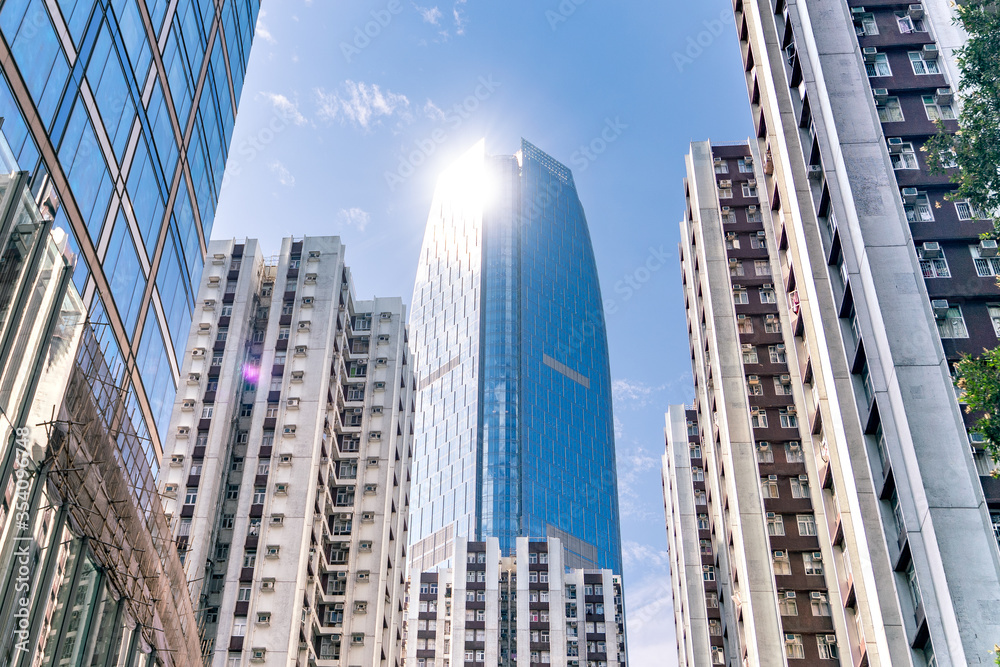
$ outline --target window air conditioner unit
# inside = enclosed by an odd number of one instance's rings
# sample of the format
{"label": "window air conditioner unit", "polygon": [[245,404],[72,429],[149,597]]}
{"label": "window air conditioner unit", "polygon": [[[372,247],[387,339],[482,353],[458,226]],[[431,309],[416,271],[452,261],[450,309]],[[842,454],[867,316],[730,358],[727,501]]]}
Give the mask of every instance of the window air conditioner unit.
{"label": "window air conditioner unit", "polygon": [[772,512],[767,512],[766,514],[766,518],[771,519],[777,518],[776,517],[776,513]]}
{"label": "window air conditioner unit", "polygon": [[293,371],[291,375],[291,382],[302,382],[304,377],[304,371]]}
{"label": "window air conditioner unit", "polygon": [[178,485],[174,484],[167,484],[164,488],[164,494],[170,497],[175,497],[178,490]]}
{"label": "window air conditioner unit", "polygon": [[998,244],[996,240],[990,239],[981,239],[979,246],[979,253],[981,257],[993,257],[998,255]]}
{"label": "window air conditioner unit", "polygon": [[954,98],[954,94],[951,88],[946,87],[944,88],[937,88],[935,95],[935,103],[943,105],[947,105],[952,103]]}
{"label": "window air conditioner unit", "polygon": [[380,313],[380,319],[383,320],[390,320],[392,316],[392,313],[388,311],[384,311]]}
{"label": "window air conditioner unit", "polygon": [[800,474],[798,477],[799,481],[808,481],[808,475],[804,474]]}
{"label": "window air conditioner unit", "polygon": [[299,408],[299,398],[295,397],[296,398],[287,398],[287,408]]}
{"label": "window air conditioner unit", "polygon": [[758,230],[757,235],[760,238],[764,238],[766,237],[766,233],[763,231],[759,231]]}
{"label": "window air conditioner unit", "polygon": [[383,334],[378,336],[377,341],[380,344],[388,343],[390,338],[389,335]]}
{"label": "window air conditioner unit", "polygon": [[199,384],[200,380],[200,373],[189,373],[188,378],[188,385],[195,385]]}
{"label": "window air conditioner unit", "polygon": [[216,253],[213,257],[213,265],[220,265],[224,264],[226,258],[226,254]]}
{"label": "window air conditioner unit", "polygon": [[747,185],[751,187],[756,187],[757,183],[756,179],[751,179],[747,181]]}
{"label": "window air conditioner unit", "polygon": [[373,431],[369,433],[369,439],[374,440],[380,440],[382,435],[380,431]]}
{"label": "window air conditioner unit", "polygon": [[211,276],[208,280],[208,285],[211,287],[218,287],[221,281],[220,277],[216,276]]}
{"label": "window air conditioner unit", "polygon": [[771,481],[776,481],[778,480],[778,476],[776,475],[768,475],[768,480]]}
{"label": "window air conditioner unit", "polygon": [[303,297],[301,301],[301,307],[305,308],[312,307],[314,301],[314,297]]}
{"label": "window air conditioner unit", "polygon": [[915,202],[918,197],[918,192],[917,188],[911,187],[905,187],[901,189],[901,193],[902,199],[904,203],[911,204]]}
{"label": "window air conditioner unit", "polygon": [[372,414],[376,415],[381,414],[382,414],[383,410],[383,406],[373,406],[372,409]]}
{"label": "window air conditioner unit", "polygon": [[873,88],[873,95],[877,103],[878,102],[884,102],[888,99],[889,93],[887,88]]}
{"label": "window air conditioner unit", "polygon": [[851,8],[851,13],[854,17],[862,15],[866,13],[866,9],[862,6],[858,6],[860,7],[855,7]]}
{"label": "window air conditioner unit", "polygon": [[354,408],[351,410],[352,414],[360,415],[363,414],[363,408],[357,407],[359,408]]}
{"label": "window air conditioner unit", "polygon": [[288,489],[288,483],[279,483],[275,485],[275,493],[281,495],[287,495]]}
{"label": "window air conditioner unit", "polygon": [[374,390],[384,390],[385,388],[385,382],[378,381],[380,382],[374,382]]}
{"label": "window air conditioner unit", "polygon": [[814,600],[820,600],[824,598],[823,594],[820,592],[811,592],[810,594],[810,598]]}
{"label": "window air conditioner unit", "polygon": [[865,47],[862,49],[865,62],[874,62],[878,53],[878,49],[875,47]]}
{"label": "window air conditioner unit", "polygon": [[176,455],[172,455],[170,462],[171,466],[179,466],[183,464],[184,459],[184,455],[180,454]]}
{"label": "window air conditioner unit", "polygon": [[253,648],[252,653],[251,662],[263,662],[265,658],[266,654],[266,648]]}
{"label": "window air conditioner unit", "polygon": [[283,435],[290,436],[295,435],[296,430],[296,426],[292,425],[288,426],[285,426],[283,430]]}
{"label": "window air conditioner unit", "polygon": [[813,179],[818,179],[822,177],[823,173],[823,168],[819,165],[808,165],[807,170],[808,176]]}
{"label": "window air conditioner unit", "polygon": [[823,557],[821,552],[813,552],[812,555],[812,560],[817,561],[822,561]]}
{"label": "window air conditioner unit", "polygon": [[929,59],[933,60],[938,58],[939,52],[938,46],[935,44],[924,44],[922,51],[924,59]]}
{"label": "window air conditioner unit", "polygon": [[748,383],[752,385],[756,385],[760,383],[759,378],[757,375],[749,375],[748,378]]}
{"label": "window air conditioner unit", "polygon": [[271,518],[271,524],[276,525],[282,525],[284,520],[284,514],[274,514]]}
{"label": "window air conditioner unit", "polygon": [[190,411],[194,410],[196,404],[196,400],[187,399],[182,402],[182,410],[186,411]]}
{"label": "window air conditioner unit", "polygon": [[775,346],[777,351],[784,351],[785,349],[785,345],[783,344],[778,344]]}
{"label": "window air conditioner unit", "polygon": [[210,311],[215,309],[216,300],[212,299],[208,299],[204,301],[204,310]]}
{"label": "window air conditioner unit", "polygon": [[755,205],[751,205],[747,207],[748,212],[756,212],[757,210],[757,206]]}
{"label": "window air conditioner unit", "polygon": [[762,289],[768,290],[773,288],[773,285],[771,284],[763,284],[762,287]]}
{"label": "window air conditioner unit", "polygon": [[790,383],[790,375],[781,375],[780,378],[780,382],[784,384],[786,384]]}
{"label": "window air conditioner unit", "polygon": [[204,358],[206,353],[205,348],[197,347],[192,350],[192,358]]}
{"label": "window air conditioner unit", "polygon": [[719,187],[724,188],[728,188],[732,187],[732,181],[730,180],[721,180],[719,183]]}
{"label": "window air conditioner unit", "polygon": [[936,319],[944,319],[947,315],[949,308],[949,304],[947,300],[942,300],[936,299],[931,301],[931,305]]}
{"label": "window air conditioner unit", "polygon": [[836,635],[830,634],[829,635],[825,635],[826,642],[830,645],[836,645],[837,640],[836,639]]}
{"label": "window air conditioner unit", "polygon": [[797,596],[795,591],[786,591],[785,594],[785,598],[789,599],[793,599]]}
{"label": "window air conditioner unit", "polygon": [[910,4],[908,8],[908,15],[910,18],[915,20],[923,18],[924,14],[924,9],[922,4]]}
{"label": "window air conditioner unit", "polygon": [[380,366],[384,366],[388,364],[388,359],[385,357],[381,357],[376,359],[376,365]]}
{"label": "window air conditioner unit", "polygon": [[304,346],[295,346],[294,351],[295,356],[306,356],[307,347],[303,345]]}
{"label": "window air conditioner unit", "polygon": [[898,137],[889,137],[887,140],[887,145],[890,152],[895,153],[901,152],[903,147],[904,142],[902,138]]}
{"label": "window air conditioner unit", "polygon": [[922,255],[924,259],[940,258],[942,255],[942,251],[939,242],[924,242],[922,245]]}
{"label": "window air conditioner unit", "polygon": [[785,557],[785,552],[783,551],[774,551],[773,553],[773,557],[776,558],[780,559]]}
{"label": "window air conditioner unit", "polygon": [[728,213],[731,211],[731,207],[729,206],[723,206],[722,208],[722,212],[724,213]]}
{"label": "window air conditioner unit", "polygon": [[310,331],[311,322],[309,321],[300,321],[298,324],[298,331]]}
{"label": "window air conditioner unit", "polygon": [[304,284],[315,284],[318,277],[316,273],[308,273],[305,275]]}
{"label": "window air conditioner unit", "polygon": [[184,438],[188,437],[190,430],[190,428],[186,426],[178,427],[177,433],[177,437]]}
{"label": "window air conditioner unit", "polygon": [[199,323],[199,332],[203,334],[209,333],[212,329],[212,325],[209,323]]}
{"label": "window air conditioner unit", "polygon": [[313,250],[308,253],[307,261],[319,261],[320,257],[320,252]]}

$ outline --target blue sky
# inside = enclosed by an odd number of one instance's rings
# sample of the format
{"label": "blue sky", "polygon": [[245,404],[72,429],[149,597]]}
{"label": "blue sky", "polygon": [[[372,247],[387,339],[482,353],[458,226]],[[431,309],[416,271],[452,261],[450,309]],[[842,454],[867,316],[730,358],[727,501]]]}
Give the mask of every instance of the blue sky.
{"label": "blue sky", "polygon": [[589,223],[606,302],[614,391],[630,656],[634,666],[673,664],[674,640],[659,467],[663,444],[663,413],[668,404],[690,401],[693,396],[676,246],[683,207],[683,159],[691,140],[741,141],[752,131],[729,0],[694,3],[590,0],[428,0],[424,5],[402,0],[264,0],[246,80],[213,237],[257,237],[274,249],[285,235],[339,235],[346,241],[358,297],[402,295],[409,302],[423,230],[438,173],[483,136],[489,153],[513,153],[522,136],[571,168]]}

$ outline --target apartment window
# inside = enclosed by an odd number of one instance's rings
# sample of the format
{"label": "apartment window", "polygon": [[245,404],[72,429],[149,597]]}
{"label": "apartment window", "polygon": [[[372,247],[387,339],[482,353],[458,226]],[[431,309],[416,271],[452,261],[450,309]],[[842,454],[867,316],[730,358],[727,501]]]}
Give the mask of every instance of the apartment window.
{"label": "apartment window", "polygon": [[797,428],[798,424],[797,419],[797,414],[793,412],[788,408],[779,408],[779,420],[781,428]]}
{"label": "apartment window", "polygon": [[708,565],[703,565],[702,569],[703,571],[703,580],[707,582],[708,581],[715,581],[715,570],[714,566]]}
{"label": "apartment window", "polygon": [[242,568],[247,568],[254,567],[256,560],[256,550],[249,550],[245,552]]}
{"label": "apartment window", "polygon": [[747,389],[748,395],[753,396],[763,396],[763,391],[762,386],[759,380],[756,376],[752,376],[747,383]]}
{"label": "apartment window", "polygon": [[933,210],[927,193],[919,193],[914,203],[904,204],[908,222],[929,222],[934,221]]}
{"label": "apartment window", "polygon": [[706,598],[706,606],[709,608],[719,608],[719,603],[718,594],[715,592],[706,593],[705,600]]}
{"label": "apartment window", "polygon": [[818,655],[820,659],[836,659],[840,656],[837,651],[836,639],[835,635],[818,635],[817,639]]}
{"label": "apartment window", "polygon": [[355,490],[353,486],[347,487],[337,487],[335,498],[335,506],[352,506],[354,503],[354,492]]}
{"label": "apartment window", "polygon": [[240,410],[240,417],[250,417],[252,414],[252,404],[242,404]]}
{"label": "apartment window", "polygon": [[751,159],[747,158],[740,158],[737,162],[739,173],[753,173],[753,163]]}
{"label": "apartment window", "polygon": [[246,617],[236,617],[233,623],[232,636],[237,637],[241,637],[245,636],[246,632],[247,622]]}
{"label": "apartment window", "polygon": [[755,364],[759,363],[758,360],[757,350],[756,347],[750,346],[745,346],[743,349],[743,364]]}
{"label": "apartment window", "polygon": [[826,595],[822,593],[817,594],[813,593],[810,597],[812,616],[831,616],[831,611],[830,606]]}
{"label": "apartment window", "polygon": [[1000,276],[1000,257],[982,257],[978,245],[972,245],[968,247],[974,259],[974,263],[979,277],[985,277]]}
{"label": "apartment window", "polygon": [[917,51],[915,52],[909,52],[908,55],[914,73],[918,75],[923,75],[940,74],[940,70],[938,66],[937,60],[931,59],[925,59],[922,52]]}
{"label": "apartment window", "polygon": [[220,352],[217,352],[212,355],[211,364],[213,366],[220,366],[222,363],[224,354]]}
{"label": "apartment window", "polygon": [[276,351],[274,358],[274,365],[282,365],[282,366],[286,364],[287,356],[287,351]]}
{"label": "apartment window", "polygon": [[241,585],[239,586],[237,600],[241,602],[246,602],[250,601],[252,589],[250,585]]}
{"label": "apartment window", "polygon": [[714,165],[716,174],[726,174],[729,172],[728,163],[720,160],[721,161],[716,161]]}
{"label": "apartment window", "polygon": [[768,347],[770,362],[777,364],[782,364],[786,363],[786,357],[784,345],[775,345]]}
{"label": "apartment window", "polygon": [[885,101],[877,106],[879,118],[881,122],[901,122],[905,120],[901,105],[898,97],[888,97]]}
{"label": "apartment window", "polygon": [[[779,600],[779,604],[780,614],[783,616],[797,616],[798,614],[796,598],[783,595]],[[779,596],[783,594],[779,592]]]}
{"label": "apartment window", "polygon": [[721,217],[723,224],[736,224],[737,220],[735,212],[730,211],[728,212],[723,212]]}
{"label": "apartment window", "polygon": [[805,460],[803,451],[800,442],[789,442],[785,444],[785,450],[786,462],[791,463],[804,463]]}
{"label": "apartment window", "polygon": [[740,242],[738,236],[733,233],[731,234],[727,234],[725,243],[726,249],[732,250],[733,249],[740,249]]}
{"label": "apartment window", "polygon": [[760,276],[771,276],[771,270],[769,262],[766,260],[755,260],[754,263],[755,275]]}
{"label": "apartment window", "polygon": [[775,575],[791,575],[792,573],[788,553],[784,551],[775,551],[772,555],[772,559]]}
{"label": "apartment window", "polygon": [[895,14],[900,33],[903,34],[907,34],[915,32],[927,32],[922,19],[912,19],[905,11],[897,11]]}
{"label": "apartment window", "polygon": [[213,405],[204,405],[202,412],[202,419],[209,419],[213,416],[214,407]]}
{"label": "apartment window", "polygon": [[731,261],[729,267],[730,265],[730,276],[736,277],[745,275],[744,267],[742,261]]}
{"label": "apartment window", "polygon": [[279,405],[276,403],[268,403],[266,409],[265,417],[268,419],[277,419],[279,412]]}
{"label": "apartment window", "polygon": [[712,658],[712,664],[723,665],[725,664],[725,656],[723,647],[717,646],[711,646]]}
{"label": "apartment window", "polygon": [[938,104],[934,95],[921,96],[927,117],[930,121],[945,120],[954,120],[956,117],[952,104]]}
{"label": "apartment window", "polygon": [[768,534],[771,536],[784,536],[785,532],[784,531],[783,520],[782,515],[769,513],[767,517],[767,522]]}
{"label": "apartment window", "polygon": [[903,533],[905,526],[900,502],[897,491],[894,489],[889,499],[889,503],[893,516],[897,536]]}
{"label": "apartment window", "polygon": [[710,556],[713,554],[713,550],[711,541],[706,539],[699,540],[700,546],[700,554]]}
{"label": "apartment window", "polygon": [[761,478],[761,488],[762,494],[765,499],[779,498],[779,491],[777,479],[771,479]]}
{"label": "apartment window", "polygon": [[756,186],[750,184],[745,181],[742,185],[742,193],[745,198],[750,198],[757,197],[758,195]]}
{"label": "apartment window", "polygon": [[892,76],[891,68],[889,64],[887,55],[884,53],[877,53],[873,62],[867,62],[866,67],[867,75],[870,77],[885,77]]}
{"label": "apartment window", "polygon": [[[222,518],[221,527],[223,530],[232,529],[234,526],[234,514],[223,514]],[[238,493],[238,486],[237,491]]]}
{"label": "apartment window", "polygon": [[800,536],[817,536],[815,519],[813,515],[797,515],[797,521],[799,533]]}
{"label": "apartment window", "polygon": [[270,467],[270,460],[262,460],[258,462],[257,471],[256,475],[268,475]]}
{"label": "apartment window", "polygon": [[738,332],[741,334],[753,334],[753,323],[751,317],[744,317],[742,318],[738,318]]}
{"label": "apartment window", "polygon": [[785,649],[786,657],[790,659],[804,659],[804,649],[801,634],[785,634]]}
{"label": "apartment window", "polygon": [[783,380],[780,376],[775,376],[773,379],[774,389],[776,395],[792,395],[792,390],[790,381]]}
{"label": "apartment window", "polygon": [[959,219],[964,221],[971,220],[981,220],[990,219],[982,211],[967,200],[957,201],[956,200],[955,205],[958,216]]}
{"label": "apartment window", "polygon": [[756,235],[751,237],[751,249],[760,249],[765,250],[767,249],[766,240],[764,236]]}
{"label": "apartment window", "polygon": [[769,443],[765,442],[761,442],[756,445],[756,458],[758,463],[774,463],[773,450]]}
{"label": "apartment window", "polygon": [[859,36],[869,36],[878,34],[877,24],[873,13],[863,13],[859,16],[854,17],[856,34]]}
{"label": "apartment window", "polygon": [[714,619],[709,619],[709,634],[712,636],[722,636],[722,625],[720,620]]}
{"label": "apartment window", "polygon": [[719,188],[718,193],[719,199],[729,199],[733,196],[732,192],[732,188]]}
{"label": "apartment window", "polygon": [[751,419],[753,428],[767,428],[768,425],[766,412],[761,408],[752,408],[751,413]]}
{"label": "apartment window", "polygon": [[765,289],[763,288],[759,290],[760,302],[763,304],[776,304],[776,297],[775,293],[773,289]]}
{"label": "apartment window", "polygon": [[278,332],[278,340],[288,340],[290,336],[290,326],[280,326]]}
{"label": "apartment window", "polygon": [[269,392],[280,392],[282,387],[282,376],[276,376],[271,378],[269,388]]}
{"label": "apartment window", "polygon": [[822,557],[819,552],[804,552],[802,555],[803,559],[805,574],[808,575],[823,575]]}
{"label": "apartment window", "polygon": [[692,480],[696,482],[704,481],[704,472],[702,468],[698,467],[692,467]]}
{"label": "apartment window", "polygon": [[928,279],[937,278],[948,278],[952,277],[946,259],[943,254],[940,258],[924,259],[920,258],[920,265],[923,277]]}
{"label": "apartment window", "polygon": [[196,503],[198,494],[198,487],[187,487],[185,497],[185,505],[193,505]]}
{"label": "apartment window", "polygon": [[742,288],[733,288],[732,292],[735,305],[745,305],[749,303],[748,299],[748,295],[746,290]]}
{"label": "apartment window", "polygon": [[261,442],[261,447],[269,447],[273,446],[274,436],[274,431],[263,431]]}
{"label": "apartment window", "polygon": [[810,497],[808,481],[794,477],[790,480],[791,490],[791,494],[793,498],[802,499],[806,499]]}
{"label": "apartment window", "polygon": [[694,459],[698,459],[702,458],[701,448],[698,443],[689,443],[689,450],[690,458]]}
{"label": "apartment window", "polygon": [[695,498],[696,505],[707,505],[707,496],[706,491],[702,490],[696,490],[694,494]]}
{"label": "apartment window", "polygon": [[227,338],[228,334],[228,327],[219,327],[217,334],[216,340],[219,342],[225,342]]}
{"label": "apartment window", "polygon": [[895,170],[914,170],[919,169],[919,166],[912,142],[905,142],[901,144],[899,151],[890,153],[891,162]]}
{"label": "apartment window", "polygon": [[199,462],[191,464],[189,471],[189,475],[194,476],[199,476],[202,474],[203,464]]}
{"label": "apartment window", "polygon": [[989,315],[994,329],[994,333],[1000,338],[1000,305],[989,305],[988,308]]}
{"label": "apartment window", "polygon": [[775,317],[771,319],[765,319],[764,331],[767,333],[776,334],[781,333],[781,325],[779,320]]}
{"label": "apartment window", "polygon": [[968,338],[968,331],[965,324],[960,306],[949,307],[944,318],[936,320],[941,338]]}
{"label": "apartment window", "polygon": [[289,315],[293,314],[294,306],[294,301],[287,301],[282,304],[281,315]]}
{"label": "apartment window", "polygon": [[710,530],[710,525],[709,518],[707,514],[699,514],[697,518],[699,530]]}

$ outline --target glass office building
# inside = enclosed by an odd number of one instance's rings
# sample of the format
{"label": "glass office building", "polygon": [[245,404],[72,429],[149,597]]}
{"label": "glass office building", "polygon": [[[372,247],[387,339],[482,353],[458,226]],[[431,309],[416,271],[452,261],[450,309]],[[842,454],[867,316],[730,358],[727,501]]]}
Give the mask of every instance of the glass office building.
{"label": "glass office building", "polygon": [[524,140],[515,156],[487,156],[481,141],[441,176],[429,217],[413,296],[415,352],[423,371],[419,381],[411,536],[413,561],[423,566],[446,560],[451,552],[438,550],[444,536],[497,537],[505,554],[515,547],[516,537],[560,538],[570,566],[621,569],[619,522],[609,364],[600,288],[587,225],[570,170]]}
{"label": "glass office building", "polygon": [[94,321],[108,331],[101,338],[110,366],[118,367],[130,396],[130,412],[137,431],[150,443],[144,458],[156,472],[161,432],[167,426],[176,388],[178,362],[188,335],[195,290],[211,230],[260,0],[65,0],[9,0],[0,5],[0,63],[0,114],[5,134],[20,168],[31,173],[31,188],[44,209],[69,236],[71,249],[79,258],[74,278]]}

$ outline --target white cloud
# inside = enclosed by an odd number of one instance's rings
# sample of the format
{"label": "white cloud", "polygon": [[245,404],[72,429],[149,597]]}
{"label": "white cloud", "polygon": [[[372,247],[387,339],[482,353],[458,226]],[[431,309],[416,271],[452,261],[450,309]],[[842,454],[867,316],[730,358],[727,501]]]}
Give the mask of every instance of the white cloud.
{"label": "white cloud", "polygon": [[387,90],[383,91],[378,85],[346,80],[342,88],[342,93],[330,92],[317,88],[315,92],[319,106],[318,115],[323,119],[330,122],[339,119],[341,123],[347,122],[368,131],[374,125],[379,125],[379,117],[389,117],[396,115],[407,121],[411,120],[409,112],[410,103],[407,97]]}
{"label": "white cloud", "polygon": [[293,187],[295,183],[295,178],[287,168],[281,162],[276,160],[270,164],[270,169],[277,177],[279,183],[284,186],[289,187]]}
{"label": "white cloud", "polygon": [[660,459],[641,447],[627,450],[619,447],[616,452],[616,460],[620,513],[622,517],[638,520],[662,521],[663,517],[662,508],[662,498],[659,494],[651,495],[647,492],[640,493],[638,489],[649,489],[651,484],[655,484],[653,471],[659,469],[661,465]]}
{"label": "white cloud", "polygon": [[625,540],[622,545],[622,550],[623,562],[626,567],[639,565],[650,566],[661,568],[669,566],[669,555],[667,551],[658,549],[648,545],[641,544],[637,542]]}
{"label": "white cloud", "polygon": [[286,120],[300,126],[305,125],[308,121],[299,111],[297,102],[293,102],[284,95],[270,92],[262,92],[258,94],[264,97],[270,101],[277,114]]}
{"label": "white cloud", "polygon": [[439,8],[436,6],[430,8],[422,7],[415,4],[413,5],[421,15],[424,22],[434,25],[438,25],[442,14]]}
{"label": "white cloud", "polygon": [[277,41],[270,32],[263,20],[266,15],[266,11],[262,10],[259,13],[254,35],[259,38],[272,45],[277,43]]}
{"label": "white cloud", "polygon": [[625,600],[627,620],[629,663],[637,665],[676,665],[676,631],[674,625],[672,590],[669,576],[665,567],[644,576],[637,576],[627,571],[625,581]]}
{"label": "white cloud", "polygon": [[467,0],[458,0],[453,9],[453,16],[457,35],[464,35],[465,31],[465,26],[467,22],[463,12],[458,7],[465,4]]}
{"label": "white cloud", "polygon": [[437,106],[429,99],[425,103],[423,110],[426,116],[432,120],[439,122],[444,121],[446,117],[444,111]]}
{"label": "white cloud", "polygon": [[615,415],[613,417],[614,433],[616,440],[622,438],[624,433],[624,425],[619,418]]}
{"label": "white cloud", "polygon": [[635,382],[625,379],[612,381],[612,389],[615,408],[630,408],[634,409],[643,408],[653,402],[657,394],[666,389],[666,385],[654,386],[647,385],[641,382]]}
{"label": "white cloud", "polygon": [[352,226],[363,232],[370,221],[370,215],[365,211],[357,207],[353,207],[349,209],[341,209],[337,219],[340,224],[344,226]]}

